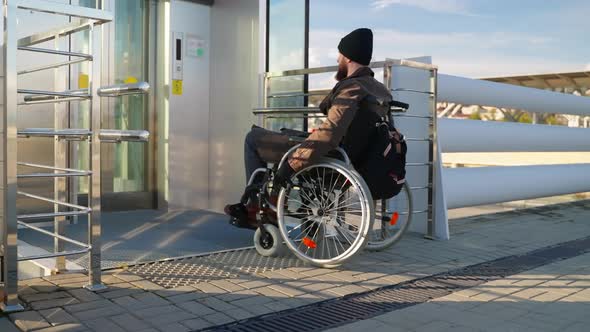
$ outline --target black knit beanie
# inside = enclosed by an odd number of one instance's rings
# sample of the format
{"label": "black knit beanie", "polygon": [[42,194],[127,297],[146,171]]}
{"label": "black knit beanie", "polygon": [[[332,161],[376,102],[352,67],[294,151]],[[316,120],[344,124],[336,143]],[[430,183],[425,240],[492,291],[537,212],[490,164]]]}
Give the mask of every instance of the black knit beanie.
{"label": "black knit beanie", "polygon": [[373,45],[373,34],[371,30],[366,28],[360,28],[353,31],[341,39],[341,40],[338,46],[338,51],[349,59],[365,66],[369,65],[372,57]]}

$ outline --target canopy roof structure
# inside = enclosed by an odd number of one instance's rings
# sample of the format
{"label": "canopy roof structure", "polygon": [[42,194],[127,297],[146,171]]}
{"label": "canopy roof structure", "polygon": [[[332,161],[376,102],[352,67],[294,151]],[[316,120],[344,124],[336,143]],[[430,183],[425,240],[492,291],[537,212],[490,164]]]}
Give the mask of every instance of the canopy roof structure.
{"label": "canopy roof structure", "polygon": [[583,71],[579,72],[554,73],[513,76],[486,78],[482,78],[485,80],[522,86],[543,89],[562,89],[566,88],[580,91],[583,94],[590,95],[590,71]]}

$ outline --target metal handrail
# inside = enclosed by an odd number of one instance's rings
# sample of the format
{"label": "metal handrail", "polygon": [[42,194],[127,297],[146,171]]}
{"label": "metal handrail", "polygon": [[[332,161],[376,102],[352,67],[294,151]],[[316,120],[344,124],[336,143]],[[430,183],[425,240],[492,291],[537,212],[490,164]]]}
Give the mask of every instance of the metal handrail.
{"label": "metal handrail", "polygon": [[20,94],[40,95],[45,96],[67,97],[89,98],[91,98],[91,95],[87,94],[82,95],[84,94],[69,92],[60,92],[41,90],[19,89],[16,91]]}
{"label": "metal handrail", "polygon": [[29,128],[25,129],[18,130],[18,137],[24,138],[35,137],[55,137],[68,139],[81,140],[85,140],[89,138],[92,134],[91,130],[84,129],[62,129],[58,130],[46,128]]}
{"label": "metal handrail", "polygon": [[22,226],[39,232],[59,239],[69,243],[89,249],[91,248],[91,246],[85,243],[57,234],[48,231],[21,221],[18,221],[18,224]]}
{"label": "metal handrail", "polygon": [[93,247],[89,247],[84,249],[79,250],[65,251],[48,254],[42,255],[36,255],[23,257],[19,257],[18,256],[17,261],[25,261],[41,259],[60,257],[77,255],[82,254],[88,253],[92,248]]}
{"label": "metal handrail", "polygon": [[52,49],[38,48],[34,47],[22,46],[17,48],[19,50],[33,52],[48,54],[60,55],[67,56],[80,57],[85,58],[89,60],[93,60],[93,56],[89,54],[56,50]]}
{"label": "metal handrail", "polygon": [[34,68],[24,70],[20,71],[16,74],[21,75],[42,71],[48,69],[52,69],[64,66],[90,61],[90,60],[86,58],[83,58],[79,59],[71,60],[53,64],[45,65]]}
{"label": "metal handrail", "polygon": [[100,132],[100,138],[101,142],[106,143],[113,143],[111,142],[119,143],[124,141],[131,142],[145,142],[149,141],[149,132],[145,130],[120,130],[102,129]]}
{"label": "metal handrail", "polygon": [[146,94],[150,92],[150,87],[149,83],[145,82],[138,82],[140,83],[126,84],[121,84],[102,87],[98,89],[98,95],[101,97],[116,97],[126,95],[142,94]]}
{"label": "metal handrail", "polygon": [[58,201],[58,200],[51,199],[41,196],[20,191],[18,191],[17,194],[27,197],[47,202],[61,206],[72,208],[84,212],[88,212],[93,211],[88,207],[82,206],[70,203]]}
{"label": "metal handrail", "polygon": [[20,106],[35,105],[41,104],[45,104],[52,103],[56,104],[65,102],[78,101],[88,100],[90,98],[82,97],[69,97],[65,98],[53,97],[49,99],[38,100],[34,101],[29,101],[21,102],[16,105]]}
{"label": "metal handrail", "polygon": [[[37,164],[22,162],[17,162],[17,165],[27,167],[43,169],[53,170],[53,173],[40,173],[18,174],[16,178],[46,178],[65,177],[88,176],[92,175],[92,171],[74,169],[66,168],[62,168],[51,166]],[[58,173],[58,171],[62,173]]]}
{"label": "metal handrail", "polygon": [[[267,72],[265,75],[266,78],[282,77],[289,76],[297,76],[311,74],[318,74],[331,72],[335,72],[338,70],[338,66],[329,66],[327,67],[321,67],[311,68],[292,70],[273,72]],[[384,61],[373,62],[367,67],[374,68],[383,68],[387,66],[402,66],[414,68],[418,69],[431,70],[439,68],[433,65],[417,62],[409,60],[395,59],[388,59]]]}
{"label": "metal handrail", "polygon": [[84,7],[66,4],[55,3],[51,2],[35,0],[17,0],[16,3],[17,8],[39,12],[54,14],[93,20],[95,24],[107,23],[113,20],[113,14],[109,12],[102,10],[88,7]]}
{"label": "metal handrail", "polygon": [[[28,95],[24,96],[24,101],[27,102],[32,102],[49,100],[53,101],[57,99],[55,98],[57,97],[44,94],[37,94],[33,95]],[[88,89],[78,89],[74,90],[69,90],[62,92],[65,94],[77,96],[84,96],[88,94]],[[75,97],[78,98],[80,97]]]}
{"label": "metal handrail", "polygon": [[92,212],[93,211],[66,211],[66,212],[44,213],[31,214],[19,215],[17,216],[17,220],[25,220],[42,219],[46,219],[58,217],[79,216],[86,215]]}
{"label": "metal handrail", "polygon": [[84,19],[79,22],[69,23],[63,26],[39,33],[24,37],[19,39],[17,43],[17,47],[27,47],[33,45],[39,44],[47,41],[54,40],[58,36],[64,37],[69,35],[75,33],[89,29],[94,23],[90,20]]}

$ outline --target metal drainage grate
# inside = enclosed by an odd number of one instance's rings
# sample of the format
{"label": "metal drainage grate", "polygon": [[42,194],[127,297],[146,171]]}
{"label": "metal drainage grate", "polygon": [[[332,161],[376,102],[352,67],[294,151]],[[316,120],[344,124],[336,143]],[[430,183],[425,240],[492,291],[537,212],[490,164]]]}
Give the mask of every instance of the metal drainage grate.
{"label": "metal drainage grate", "polygon": [[314,331],[336,327],[359,320],[365,320],[392,311],[423,303],[435,298],[446,296],[456,291],[476,286],[491,281],[527,271],[560,260],[574,257],[590,251],[590,237],[580,239],[537,250],[522,255],[510,256],[444,273],[381,288],[376,290],[318,303],[263,316],[256,317],[235,323],[213,327],[205,331],[291,331],[295,332]]}
{"label": "metal drainage grate", "polygon": [[244,274],[252,274],[261,273],[293,267],[304,266],[303,262],[292,255],[277,258],[260,256],[254,249],[248,249],[225,252],[209,255],[158,262],[136,265],[129,268],[129,272],[131,272],[166,288],[174,288],[182,286],[189,286],[204,281],[219,279],[234,278]]}

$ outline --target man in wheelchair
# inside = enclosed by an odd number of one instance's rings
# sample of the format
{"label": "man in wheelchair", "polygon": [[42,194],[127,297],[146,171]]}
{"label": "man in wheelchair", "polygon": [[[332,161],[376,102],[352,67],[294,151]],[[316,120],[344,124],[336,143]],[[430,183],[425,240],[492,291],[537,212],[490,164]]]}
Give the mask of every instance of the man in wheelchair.
{"label": "man in wheelchair", "polygon": [[[363,28],[352,31],[339,42],[338,70],[335,77],[338,82],[320,105],[320,110],[328,116],[318,129],[310,134],[286,130],[280,133],[253,126],[245,139],[245,164],[247,180],[260,168],[266,168],[268,163],[277,164],[288,150],[299,142],[293,140],[291,136],[295,134],[306,137],[300,145],[288,158],[274,174],[273,191],[270,196],[270,201],[274,203],[280,188],[284,187],[293,175],[326,155],[337,148],[342,146],[354,166],[363,159],[372,135],[375,131],[375,125],[379,119],[386,117],[392,97],[389,90],[374,78],[374,73],[368,66],[372,57],[373,35],[370,29]],[[241,202],[225,206],[225,213],[232,217],[230,222],[236,226],[255,229],[259,223],[256,218],[259,208],[255,195],[259,181],[255,182],[247,188]]]}

